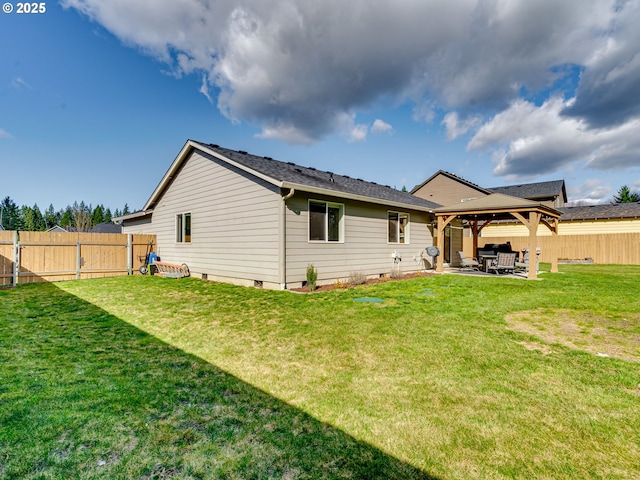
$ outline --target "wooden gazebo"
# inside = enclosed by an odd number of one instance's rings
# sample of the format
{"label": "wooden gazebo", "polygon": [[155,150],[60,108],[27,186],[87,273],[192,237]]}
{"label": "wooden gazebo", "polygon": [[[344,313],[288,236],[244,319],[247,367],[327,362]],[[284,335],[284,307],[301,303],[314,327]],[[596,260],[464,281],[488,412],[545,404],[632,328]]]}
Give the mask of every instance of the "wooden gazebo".
{"label": "wooden gazebo", "polygon": [[[471,226],[473,238],[473,248],[475,253],[478,246],[478,235],[483,228],[494,221],[516,219],[525,225],[529,232],[529,243],[530,261],[533,268],[529,268],[528,279],[537,279],[537,272],[535,266],[535,254],[537,246],[537,234],[538,226],[542,224],[549,228],[553,236],[557,238],[560,211],[541,203],[521,198],[500,194],[491,194],[480,198],[457,204],[433,209],[437,219],[437,235],[438,243],[442,243],[445,227],[456,218],[460,218]],[[436,271],[441,273],[444,269],[444,259],[442,254],[437,257]],[[551,264],[551,272],[558,272],[558,267],[557,257],[553,256]]]}

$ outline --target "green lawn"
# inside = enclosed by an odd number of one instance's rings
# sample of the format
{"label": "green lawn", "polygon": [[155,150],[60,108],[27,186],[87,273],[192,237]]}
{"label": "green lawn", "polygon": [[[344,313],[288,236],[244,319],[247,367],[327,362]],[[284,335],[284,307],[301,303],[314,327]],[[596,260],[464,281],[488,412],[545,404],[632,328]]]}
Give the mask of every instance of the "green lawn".
{"label": "green lawn", "polygon": [[[142,276],[31,285],[0,291],[0,478],[138,478],[142,479],[231,478],[425,478],[448,479],[485,478],[640,478],[640,266],[570,265],[540,281],[443,275],[324,293],[300,294],[249,289],[188,278],[176,280]],[[378,297],[383,303],[354,302],[361,297]]]}

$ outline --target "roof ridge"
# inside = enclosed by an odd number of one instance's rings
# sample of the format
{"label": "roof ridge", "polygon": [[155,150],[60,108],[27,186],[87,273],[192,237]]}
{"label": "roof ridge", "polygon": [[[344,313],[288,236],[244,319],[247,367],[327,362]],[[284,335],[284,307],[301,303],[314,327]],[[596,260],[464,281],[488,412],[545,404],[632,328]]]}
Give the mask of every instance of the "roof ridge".
{"label": "roof ridge", "polygon": [[399,204],[411,205],[415,207],[432,209],[441,206],[436,203],[399,190],[388,185],[384,185],[368,180],[364,180],[321,169],[250,153],[243,150],[235,150],[214,144],[192,140],[192,142],[225,157],[238,164],[276,181],[292,185],[299,185],[305,187],[326,190],[338,195],[355,195],[373,200]]}

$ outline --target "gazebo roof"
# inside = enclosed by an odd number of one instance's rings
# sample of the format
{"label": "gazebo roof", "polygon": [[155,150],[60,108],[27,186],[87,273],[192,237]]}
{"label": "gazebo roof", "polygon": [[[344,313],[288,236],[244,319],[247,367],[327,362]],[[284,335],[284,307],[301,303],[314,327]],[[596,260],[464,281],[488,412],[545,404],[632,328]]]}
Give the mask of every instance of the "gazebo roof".
{"label": "gazebo roof", "polygon": [[520,213],[533,211],[541,214],[546,217],[559,218],[563,213],[542,203],[517,197],[495,193],[489,195],[465,202],[455,204],[434,209],[435,215],[456,215],[461,217],[488,218],[509,218],[512,212]]}

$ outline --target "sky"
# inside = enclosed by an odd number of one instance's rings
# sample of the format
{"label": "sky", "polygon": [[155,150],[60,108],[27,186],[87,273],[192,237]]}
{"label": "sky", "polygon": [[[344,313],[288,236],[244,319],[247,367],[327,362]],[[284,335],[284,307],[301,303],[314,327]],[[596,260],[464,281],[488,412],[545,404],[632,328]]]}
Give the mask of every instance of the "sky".
{"label": "sky", "polygon": [[140,210],[188,138],[410,190],[441,169],[484,187],[564,179],[571,203],[608,203],[623,184],[640,190],[640,27],[640,0],[456,0],[351,0],[348,5],[341,0],[64,0],[38,3],[37,12],[19,13],[19,3],[4,1],[0,27],[0,197],[10,196],[17,204],[61,209],[76,201],[118,209]]}

